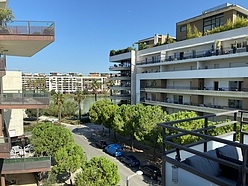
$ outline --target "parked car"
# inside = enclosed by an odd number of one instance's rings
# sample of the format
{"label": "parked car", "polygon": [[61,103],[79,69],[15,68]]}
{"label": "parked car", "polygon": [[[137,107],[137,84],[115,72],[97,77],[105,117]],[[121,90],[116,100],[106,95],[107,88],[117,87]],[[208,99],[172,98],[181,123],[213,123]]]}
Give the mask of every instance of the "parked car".
{"label": "parked car", "polygon": [[18,154],[23,151],[22,147],[18,145],[14,146],[13,147],[12,145],[11,150],[14,154]]}
{"label": "parked car", "polygon": [[108,145],[106,141],[102,140],[98,141],[97,140],[96,145],[97,147],[103,149]]}
{"label": "parked car", "polygon": [[123,156],[124,154],[123,148],[119,145],[117,144],[109,144],[109,145],[105,147],[103,151],[111,155],[116,157]]}
{"label": "parked car", "polygon": [[32,145],[30,144],[29,144],[24,147],[24,151],[30,153],[34,151],[34,149]]}
{"label": "parked car", "polygon": [[161,172],[159,168],[153,165],[142,165],[144,166],[140,166],[139,169],[140,170],[142,171],[144,175],[148,176],[149,178],[153,180],[158,180],[156,181],[161,182],[161,176],[162,176]]}
{"label": "parked car", "polygon": [[119,158],[121,162],[125,163],[126,164],[131,167],[139,166],[140,164],[140,162],[135,156],[131,155],[124,155]]}

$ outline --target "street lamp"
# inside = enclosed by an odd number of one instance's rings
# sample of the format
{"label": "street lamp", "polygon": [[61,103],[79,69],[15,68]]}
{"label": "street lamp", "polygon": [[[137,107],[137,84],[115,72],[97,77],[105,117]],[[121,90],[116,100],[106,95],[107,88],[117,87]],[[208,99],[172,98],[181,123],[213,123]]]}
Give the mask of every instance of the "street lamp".
{"label": "street lamp", "polygon": [[133,174],[129,176],[127,176],[126,181],[126,186],[129,186],[129,180],[133,177],[137,175],[142,175],[143,173],[143,172],[139,170],[137,171]]}

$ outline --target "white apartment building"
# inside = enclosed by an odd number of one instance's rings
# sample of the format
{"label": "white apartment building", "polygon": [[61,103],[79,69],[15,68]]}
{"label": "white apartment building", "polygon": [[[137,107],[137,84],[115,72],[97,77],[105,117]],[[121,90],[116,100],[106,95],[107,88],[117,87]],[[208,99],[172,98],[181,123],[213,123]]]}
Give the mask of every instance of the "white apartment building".
{"label": "white apartment building", "polygon": [[[248,49],[247,45],[248,39],[248,27],[243,27],[208,35],[204,35],[198,38],[186,39],[186,25],[195,26],[204,33],[210,29],[224,25],[230,19],[233,23],[239,17],[247,18],[248,11],[240,6],[227,3],[210,9],[195,17],[180,22],[176,24],[176,34],[177,42],[155,46],[157,43],[144,41],[150,45],[145,49],[110,56],[110,62],[120,63],[125,59],[131,61],[135,67],[132,74],[133,78],[130,84],[135,84],[131,89],[135,87],[135,91],[132,95],[132,103],[142,103],[150,105],[160,105],[169,113],[173,113],[182,110],[190,110],[195,111],[200,115],[207,113],[214,113],[232,109],[241,109],[248,110]],[[155,41],[153,37],[149,40]]]}
{"label": "white apartment building", "polygon": [[106,83],[108,78],[107,76],[103,76],[99,73],[95,73],[92,75],[86,76],[82,75],[84,74],[71,72],[65,74],[57,72],[50,72],[49,76],[44,74],[45,73],[37,73],[33,74],[29,73],[23,73],[22,76],[22,80],[23,88],[27,90],[35,90],[40,91],[44,89],[50,92],[50,91],[54,90],[55,92],[68,93],[73,93],[77,91],[78,90],[83,90],[87,89],[90,92],[92,92],[92,83],[94,80],[98,82],[100,86],[98,90],[96,90],[100,93],[104,92],[105,89],[106,91]]}

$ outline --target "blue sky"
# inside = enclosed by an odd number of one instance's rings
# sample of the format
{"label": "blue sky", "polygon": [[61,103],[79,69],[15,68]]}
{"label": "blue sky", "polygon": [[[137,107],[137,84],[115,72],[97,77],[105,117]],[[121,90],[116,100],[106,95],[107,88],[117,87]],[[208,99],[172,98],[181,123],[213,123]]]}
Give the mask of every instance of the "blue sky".
{"label": "blue sky", "polygon": [[40,73],[59,72],[63,73],[72,72],[82,73],[87,76],[90,72],[109,72],[108,68],[112,65],[109,61],[109,51],[113,49],[117,50],[129,47],[136,41],[158,34],[169,34],[175,37],[175,32],[176,22],[184,20],[201,14],[203,10],[208,9],[226,3],[236,4],[248,9],[248,0],[235,0],[231,1],[217,0],[173,0],[127,0],[123,1],[111,0],[72,0],[68,1],[56,0],[9,0],[9,6],[13,11],[16,20],[45,21],[54,21],[56,29],[55,41],[35,55],[31,57],[7,57],[7,70],[20,70],[23,72]]}

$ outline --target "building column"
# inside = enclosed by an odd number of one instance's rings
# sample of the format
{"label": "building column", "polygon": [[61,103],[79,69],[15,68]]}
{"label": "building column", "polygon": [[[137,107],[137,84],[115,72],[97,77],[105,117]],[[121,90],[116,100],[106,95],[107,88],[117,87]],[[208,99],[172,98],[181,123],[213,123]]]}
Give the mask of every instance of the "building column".
{"label": "building column", "polygon": [[1,174],[1,186],[5,186],[5,175],[3,174]]}
{"label": "building column", "polygon": [[2,115],[3,111],[4,110],[0,109],[0,136],[3,136],[3,126],[4,128],[3,121],[3,113]]}

